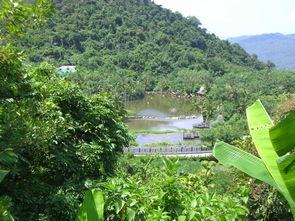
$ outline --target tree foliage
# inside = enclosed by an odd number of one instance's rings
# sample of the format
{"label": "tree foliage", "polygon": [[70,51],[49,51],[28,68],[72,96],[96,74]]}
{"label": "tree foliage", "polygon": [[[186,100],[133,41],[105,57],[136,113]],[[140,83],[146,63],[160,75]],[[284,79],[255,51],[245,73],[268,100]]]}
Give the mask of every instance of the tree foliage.
{"label": "tree foliage", "polygon": [[[129,221],[136,220],[198,220],[239,220],[245,218],[248,212],[246,206],[248,190],[245,183],[231,170],[224,171],[225,180],[218,176],[224,168],[221,168],[213,162],[209,162],[205,161],[201,163],[188,160],[180,161],[176,159],[149,157],[139,160],[126,156],[119,161],[121,165],[128,159],[128,163],[124,166],[118,167],[116,177],[111,178],[105,183],[92,184],[97,188],[86,193],[86,196],[76,220],[84,221],[89,220],[90,215],[98,217],[97,220],[101,220],[105,217],[111,220],[125,220]],[[237,182],[231,182],[236,179]]]}
{"label": "tree foliage", "polygon": [[[125,115],[121,108],[120,102],[110,95],[102,94],[90,97],[83,94],[78,87],[60,78],[56,73],[56,68],[45,63],[34,65],[29,65],[20,50],[12,45],[16,45],[16,36],[21,37],[23,32],[29,27],[30,23],[35,24],[37,18],[43,18],[44,13],[49,11],[43,6],[48,4],[45,0],[26,5],[20,2],[2,1],[5,7],[1,9],[1,27],[6,29],[1,38],[0,57],[0,153],[8,149],[18,156],[18,161],[11,164],[5,164],[0,161],[1,170],[11,171],[0,185],[0,196],[8,195],[11,199],[11,205],[10,209],[14,217],[19,220],[72,220],[82,198],[82,192],[86,189],[85,184],[88,180],[99,179],[112,172],[113,163],[124,146],[127,146],[130,139],[127,129],[122,122]],[[9,198],[3,197],[0,203],[2,209],[8,206]],[[4,17],[7,12],[10,16],[8,22]]]}
{"label": "tree foliage", "polygon": [[[136,96],[141,95],[144,90],[165,89],[178,90],[182,93],[193,93],[197,91],[197,84],[189,89],[180,88],[174,82],[180,80],[180,85],[186,76],[185,72],[192,73],[193,82],[198,81],[197,73],[207,72],[214,76],[220,76],[234,69],[255,69],[262,69],[267,66],[249,55],[237,45],[232,45],[227,41],[221,40],[213,34],[209,34],[206,29],[200,27],[200,21],[194,17],[184,17],[178,13],[174,13],[148,0],[143,1],[125,0],[96,1],[90,0],[83,1],[73,0],[54,1],[56,13],[48,22],[44,28],[30,31],[21,44],[28,53],[31,62],[46,61],[56,66],[72,64],[78,66],[78,72],[68,77],[80,85],[89,93],[94,93],[109,90],[104,87],[113,88],[116,93],[120,89],[120,85],[115,85],[113,81],[120,82],[123,77],[127,89],[136,85],[134,91],[125,91],[126,94]],[[174,78],[178,77],[167,88],[163,81]],[[111,80],[112,84],[108,85]]]}

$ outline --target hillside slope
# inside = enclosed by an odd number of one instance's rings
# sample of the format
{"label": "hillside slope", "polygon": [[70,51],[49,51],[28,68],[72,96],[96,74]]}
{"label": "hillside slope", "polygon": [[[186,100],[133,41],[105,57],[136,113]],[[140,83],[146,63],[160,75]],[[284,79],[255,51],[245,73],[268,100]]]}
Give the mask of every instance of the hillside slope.
{"label": "hillside slope", "polygon": [[249,36],[244,36],[233,38],[227,39],[231,42],[240,44],[248,53],[257,55],[258,59],[265,62],[269,60],[275,63],[277,69],[295,70],[295,65],[294,61],[295,55],[295,34],[285,35],[277,33],[272,34],[268,34]]}
{"label": "hillside slope", "polygon": [[[110,86],[110,82],[121,77],[122,85],[128,85],[124,90],[129,89],[129,85],[134,86],[134,81],[142,83],[138,87],[148,90],[153,90],[160,78],[165,78],[172,73],[177,73],[183,69],[198,71],[204,70],[209,72],[213,75],[221,75],[228,72],[249,69],[263,70],[265,65],[245,52],[239,45],[233,45],[226,41],[218,39],[214,34],[207,33],[206,29],[201,28],[199,20],[194,17],[184,17],[178,13],[174,13],[157,5],[149,0],[62,0],[55,1],[56,9],[56,14],[43,29],[31,31],[26,38],[22,40],[22,45],[29,55],[30,61],[35,62],[46,61],[57,66],[64,65],[77,65],[78,69],[91,70],[91,74],[86,71],[80,76],[75,76],[77,82],[86,82],[91,93],[107,90],[100,85]],[[103,84],[102,79],[110,78],[109,76],[114,76]]]}

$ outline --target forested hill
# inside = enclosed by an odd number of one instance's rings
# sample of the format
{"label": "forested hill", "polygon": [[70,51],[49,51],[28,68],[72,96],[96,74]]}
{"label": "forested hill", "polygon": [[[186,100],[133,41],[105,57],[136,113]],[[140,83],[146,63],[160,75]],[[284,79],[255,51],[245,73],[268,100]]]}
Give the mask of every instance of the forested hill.
{"label": "forested hill", "polygon": [[30,31],[22,43],[29,56],[30,60],[34,62],[46,61],[56,66],[63,65],[76,65],[85,69],[98,71],[98,73],[118,73],[131,77],[133,81],[135,76],[142,81],[146,81],[144,86],[148,89],[153,89],[160,78],[169,74],[179,72],[182,68],[197,71],[204,70],[217,75],[234,70],[253,69],[263,69],[266,65],[249,55],[238,44],[231,44],[227,41],[221,40],[213,34],[209,34],[205,29],[200,27],[200,21],[194,17],[184,17],[179,13],[174,13],[169,10],[165,9],[149,0],[55,0],[56,13],[50,21],[41,29]]}
{"label": "forested hill", "polygon": [[261,61],[265,61],[269,60],[275,63],[276,68],[280,69],[295,70],[295,65],[294,61],[295,53],[295,34],[285,35],[278,33],[271,34],[267,34],[247,36],[238,37],[234,38],[230,38],[229,41],[240,44],[248,53],[252,54],[256,54]]}

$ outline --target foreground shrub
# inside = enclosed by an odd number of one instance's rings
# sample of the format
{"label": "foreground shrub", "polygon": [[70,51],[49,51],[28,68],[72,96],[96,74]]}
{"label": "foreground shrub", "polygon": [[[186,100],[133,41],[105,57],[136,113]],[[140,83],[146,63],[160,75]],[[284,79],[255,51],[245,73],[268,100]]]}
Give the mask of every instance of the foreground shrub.
{"label": "foreground shrub", "polygon": [[294,160],[295,156],[293,151],[295,142],[294,134],[295,124],[295,113],[293,112],[289,113],[289,115],[275,126],[260,101],[259,100],[247,109],[247,116],[250,133],[259,155],[261,159],[249,153],[225,143],[221,142],[217,143],[214,148],[213,155],[226,166],[234,166],[253,177],[258,179],[270,185],[281,193],[288,202],[294,218],[295,216],[295,187],[294,176],[295,172],[294,167]]}
{"label": "foreground shrub", "polygon": [[44,64],[34,68],[23,64],[20,56],[15,48],[0,48],[0,55],[5,56],[0,61],[0,81],[5,87],[0,88],[3,92],[0,97],[0,152],[9,147],[18,157],[18,161],[12,165],[0,165],[3,169],[11,171],[0,185],[0,195],[8,195],[12,200],[12,206],[11,210],[14,217],[29,220],[45,219],[52,220],[72,220],[82,198],[82,194],[86,189],[85,185],[86,180],[102,178],[107,173],[111,172],[118,153],[123,147],[128,145],[130,139],[127,128],[123,124],[124,113],[118,104],[110,95],[104,94],[87,97],[76,87],[56,76],[54,67]]}
{"label": "foreground shrub", "polygon": [[[227,188],[232,188],[228,192],[218,193],[215,188],[216,183],[213,179],[217,165],[213,162],[204,162],[200,165],[202,169],[197,173],[192,174],[181,170],[182,164],[178,160],[165,158],[161,158],[160,164],[159,159],[147,158],[147,162],[142,166],[142,170],[137,169],[135,173],[131,176],[121,170],[121,175],[110,179],[105,183],[94,184],[95,189],[89,192],[81,208],[76,220],[90,220],[91,208],[103,208],[103,213],[98,209],[96,215],[102,219],[102,215],[105,220],[240,220],[247,215],[248,211],[245,205],[247,201],[248,190],[242,181],[233,184],[229,184]],[[93,197],[88,196],[92,193]]]}

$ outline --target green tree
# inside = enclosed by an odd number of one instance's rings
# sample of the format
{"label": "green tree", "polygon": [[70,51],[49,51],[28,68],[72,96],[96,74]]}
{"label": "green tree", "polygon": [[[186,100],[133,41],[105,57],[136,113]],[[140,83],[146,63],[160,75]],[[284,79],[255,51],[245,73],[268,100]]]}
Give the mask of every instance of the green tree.
{"label": "green tree", "polygon": [[[44,63],[32,66],[28,64],[20,50],[11,44],[17,45],[17,39],[22,36],[23,32],[46,14],[50,8],[45,0],[26,5],[21,2],[2,1],[0,26],[4,31],[1,38],[0,55],[0,115],[0,153],[9,147],[18,157],[18,161],[12,165],[0,163],[1,169],[11,171],[0,185],[0,196],[8,195],[11,199],[12,204],[10,210],[16,219],[33,220],[72,220],[82,198],[81,192],[86,189],[85,185],[89,180],[101,178],[112,172],[113,163],[117,157],[117,153],[122,151],[122,147],[127,146],[130,139],[127,129],[122,122],[125,116],[120,104],[112,96],[105,94],[89,97],[83,94],[78,87],[72,85],[58,76],[54,67]],[[8,20],[3,16],[12,14]]]}

